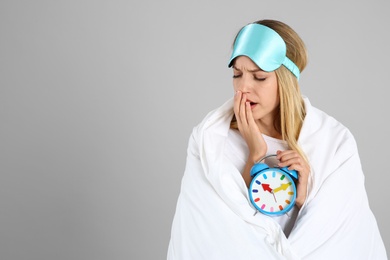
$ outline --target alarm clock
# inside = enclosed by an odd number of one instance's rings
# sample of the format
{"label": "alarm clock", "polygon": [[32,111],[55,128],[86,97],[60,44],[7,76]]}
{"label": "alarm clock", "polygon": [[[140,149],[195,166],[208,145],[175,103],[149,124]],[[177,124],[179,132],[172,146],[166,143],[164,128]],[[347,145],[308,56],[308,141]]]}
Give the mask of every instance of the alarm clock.
{"label": "alarm clock", "polygon": [[295,204],[297,191],[295,182],[298,180],[298,175],[297,171],[288,169],[288,167],[269,167],[266,163],[262,163],[262,161],[271,156],[276,156],[276,154],[272,154],[264,157],[254,164],[250,172],[251,177],[253,177],[249,187],[249,195],[251,203],[256,209],[258,211],[266,215],[273,216],[280,216],[290,211]]}

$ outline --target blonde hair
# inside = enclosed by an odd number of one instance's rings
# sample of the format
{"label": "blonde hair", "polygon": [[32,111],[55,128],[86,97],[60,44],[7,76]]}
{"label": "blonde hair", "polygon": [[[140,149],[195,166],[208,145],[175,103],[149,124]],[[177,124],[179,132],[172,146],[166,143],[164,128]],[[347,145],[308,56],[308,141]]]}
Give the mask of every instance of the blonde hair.
{"label": "blonde hair", "polygon": [[[280,96],[279,112],[274,124],[276,130],[282,135],[282,139],[285,140],[290,148],[296,151],[306,160],[308,159],[298,144],[298,139],[306,113],[297,78],[285,67],[282,66],[275,70],[278,84],[279,98]],[[286,43],[287,51],[286,56],[295,63],[301,72],[303,71],[307,64],[308,57],[306,48],[304,43],[297,33],[289,26],[282,22],[274,20],[261,20],[254,22],[260,24],[261,24],[270,28],[277,32],[283,39]],[[234,115],[231,123],[231,127],[236,129],[238,128],[236,120]]]}

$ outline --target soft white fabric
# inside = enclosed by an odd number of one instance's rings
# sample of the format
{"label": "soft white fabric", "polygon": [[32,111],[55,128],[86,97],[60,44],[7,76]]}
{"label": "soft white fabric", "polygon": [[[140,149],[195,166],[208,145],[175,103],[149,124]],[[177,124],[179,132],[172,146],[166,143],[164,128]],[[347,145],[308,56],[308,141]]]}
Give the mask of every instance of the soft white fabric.
{"label": "soft white fabric", "polygon": [[307,155],[311,165],[311,174],[307,200],[299,212],[295,225],[287,239],[278,223],[272,218],[259,213],[254,216],[254,210],[249,201],[247,189],[240,172],[228,158],[227,143],[229,124],[233,114],[233,99],[229,100],[219,108],[209,113],[201,123],[194,129],[189,141],[186,166],[171,232],[167,260],[211,260],[294,259],[333,260],[342,259],[387,260],[386,252],[375,219],[370,209],[364,185],[364,178],[355,141],[348,129],[331,117],[311,106],[308,99],[304,98],[307,113],[299,139],[299,143]]}

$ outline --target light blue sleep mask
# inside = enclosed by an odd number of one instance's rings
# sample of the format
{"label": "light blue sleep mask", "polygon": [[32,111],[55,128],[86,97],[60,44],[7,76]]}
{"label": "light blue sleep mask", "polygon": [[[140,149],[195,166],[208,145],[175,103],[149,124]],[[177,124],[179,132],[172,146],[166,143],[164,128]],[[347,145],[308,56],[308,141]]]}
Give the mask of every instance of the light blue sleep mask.
{"label": "light blue sleep mask", "polygon": [[232,54],[228,66],[231,67],[234,59],[239,56],[248,56],[258,67],[267,72],[273,71],[277,69],[282,65],[283,65],[294,74],[299,81],[300,72],[299,68],[286,56],[286,45],[283,39],[277,32],[266,26],[254,23],[255,24],[250,24],[241,29],[235,40]]}

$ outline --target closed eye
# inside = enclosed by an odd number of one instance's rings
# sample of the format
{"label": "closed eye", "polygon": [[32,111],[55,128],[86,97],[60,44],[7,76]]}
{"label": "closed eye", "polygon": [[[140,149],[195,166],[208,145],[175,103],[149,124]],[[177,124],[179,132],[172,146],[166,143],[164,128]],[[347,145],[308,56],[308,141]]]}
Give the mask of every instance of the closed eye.
{"label": "closed eye", "polygon": [[258,81],[262,81],[266,80],[266,78],[262,78],[254,77],[254,79]]}

